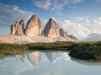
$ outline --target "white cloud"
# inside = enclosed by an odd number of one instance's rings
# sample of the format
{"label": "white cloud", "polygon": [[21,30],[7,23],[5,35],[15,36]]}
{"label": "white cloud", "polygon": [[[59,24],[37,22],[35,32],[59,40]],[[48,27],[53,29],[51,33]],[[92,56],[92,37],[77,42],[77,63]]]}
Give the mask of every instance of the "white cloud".
{"label": "white cloud", "polygon": [[10,27],[10,25],[15,24],[16,21],[21,21],[19,20],[24,19],[25,23],[26,23],[31,16],[32,16],[33,12],[23,10],[18,7],[14,5],[15,6],[6,5],[2,5],[4,4],[0,3],[0,27]]}
{"label": "white cloud", "polygon": [[62,9],[65,5],[69,3],[69,0],[55,0],[51,3],[53,4],[51,10],[55,10],[58,9],[58,10]]}
{"label": "white cloud", "polygon": [[40,8],[48,9],[49,8],[51,4],[50,0],[42,0],[40,1],[32,0],[35,5]]}
{"label": "white cloud", "polygon": [[48,21],[49,20],[42,20],[42,28],[44,29],[45,26]]}
{"label": "white cloud", "polygon": [[38,1],[40,0],[35,1],[37,0],[32,0],[33,4],[40,8],[43,8],[47,10],[48,9],[54,10],[58,10],[62,9],[65,5],[69,4],[73,3],[71,4],[80,3],[84,1],[85,0],[42,0]]}
{"label": "white cloud", "polygon": [[100,33],[101,35],[101,17],[94,19],[93,22],[93,26],[89,29],[91,29],[91,32],[96,33]]}
{"label": "white cloud", "polygon": [[100,3],[101,1],[101,0],[96,0],[97,3]]}
{"label": "white cloud", "polygon": [[61,23],[63,30],[64,28],[65,32],[66,30],[69,35],[73,35],[77,37],[77,38],[81,40],[82,39],[86,37],[90,32],[89,29],[88,29],[82,25],[78,23],[74,23],[69,21],[70,20],[64,20],[64,22],[60,22],[60,25]]}
{"label": "white cloud", "polygon": [[91,33],[97,33],[101,34],[101,17],[96,18],[92,19],[88,19],[91,17],[76,17],[74,18],[70,19],[72,20],[64,20],[63,22],[59,21],[58,22],[65,31],[68,31],[66,32],[70,35],[74,35],[75,36],[80,40],[84,39],[86,37]]}
{"label": "white cloud", "polygon": [[90,23],[89,16],[86,16],[82,17],[75,17],[70,21],[77,22],[82,22],[80,21],[85,22],[86,22]]}
{"label": "white cloud", "polygon": [[73,3],[80,3],[84,1],[85,0],[72,0]]}

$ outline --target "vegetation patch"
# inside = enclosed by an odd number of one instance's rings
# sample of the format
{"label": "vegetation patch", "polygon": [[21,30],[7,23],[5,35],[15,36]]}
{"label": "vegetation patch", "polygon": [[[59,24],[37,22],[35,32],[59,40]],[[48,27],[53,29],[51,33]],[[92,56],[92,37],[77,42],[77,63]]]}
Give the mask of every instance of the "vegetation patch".
{"label": "vegetation patch", "polygon": [[11,44],[1,43],[0,46],[0,56],[12,55],[16,54],[29,50],[53,50],[66,49],[64,50],[62,51],[66,51],[69,50],[70,52],[70,56],[81,59],[85,60],[96,61],[101,61],[101,42],[77,42],[79,43],[71,42],[55,42],[53,43],[37,43],[23,44]]}

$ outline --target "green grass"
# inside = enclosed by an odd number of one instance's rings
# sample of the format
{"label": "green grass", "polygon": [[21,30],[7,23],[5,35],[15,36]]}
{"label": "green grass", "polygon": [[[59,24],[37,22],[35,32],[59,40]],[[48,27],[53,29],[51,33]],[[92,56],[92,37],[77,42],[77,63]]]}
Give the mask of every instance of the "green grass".
{"label": "green grass", "polygon": [[81,59],[93,61],[101,61],[101,43],[99,42],[85,42],[87,43],[82,43],[74,44],[70,47],[69,48],[71,51],[70,55],[73,57],[75,57]]}
{"label": "green grass", "polygon": [[95,61],[101,61],[101,42],[81,42],[77,43],[71,42],[55,42],[53,43],[37,43],[23,44],[19,45],[21,44],[8,44],[4,43],[2,44],[1,42],[0,47],[0,56],[12,55],[16,54],[29,50],[57,50],[55,49],[59,50],[56,48],[66,48],[71,51],[70,54],[70,56],[81,59]]}

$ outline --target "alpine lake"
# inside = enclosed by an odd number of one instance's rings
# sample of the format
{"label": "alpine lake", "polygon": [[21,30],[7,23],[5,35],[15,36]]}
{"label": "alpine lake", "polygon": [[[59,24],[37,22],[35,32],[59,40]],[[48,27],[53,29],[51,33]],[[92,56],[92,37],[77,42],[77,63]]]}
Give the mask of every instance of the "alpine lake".
{"label": "alpine lake", "polygon": [[22,54],[16,55],[8,56],[2,59],[0,59],[0,75],[101,75],[101,62],[92,62],[78,59],[70,57],[69,54],[69,52],[61,51],[41,51],[37,50],[35,51],[29,51]]}

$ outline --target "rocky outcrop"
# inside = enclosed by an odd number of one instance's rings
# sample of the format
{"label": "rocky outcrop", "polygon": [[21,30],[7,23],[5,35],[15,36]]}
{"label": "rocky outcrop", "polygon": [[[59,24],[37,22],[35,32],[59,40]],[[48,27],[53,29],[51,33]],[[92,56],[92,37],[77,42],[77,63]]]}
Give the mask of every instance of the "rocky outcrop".
{"label": "rocky outcrop", "polygon": [[60,36],[66,39],[68,40],[66,41],[78,41],[78,39],[72,35],[68,35],[67,32],[63,32],[65,31],[61,28],[60,27],[59,32]]}
{"label": "rocky outcrop", "polygon": [[23,32],[24,33],[25,32],[24,25],[24,20],[23,19],[18,23],[21,25]]}
{"label": "rocky outcrop", "polygon": [[54,19],[50,18],[47,24],[46,24],[44,32],[47,37],[52,38],[58,38],[59,36],[59,26],[55,21]]}
{"label": "rocky outcrop", "polygon": [[[68,35],[61,27],[59,30],[59,26],[56,21],[52,18],[50,18],[43,31],[42,28],[42,24],[40,18],[37,18],[39,17],[35,14],[33,15],[32,16],[29,20],[27,24],[26,29],[24,29],[24,20],[19,21],[21,22],[16,22],[16,24],[11,26],[11,30],[10,34],[11,36],[9,38],[12,36],[13,38],[14,36],[11,35],[16,35],[15,38],[10,40],[15,41],[15,39],[18,40],[17,38],[20,38],[17,36],[21,36],[20,41],[18,41],[22,43],[23,41],[24,43],[27,42],[48,42],[63,41],[78,41],[78,39],[72,35]],[[26,37],[28,39],[26,42]],[[1,40],[4,41],[6,40]],[[23,36],[24,35],[26,36]]]}
{"label": "rocky outcrop", "polygon": [[69,35],[69,39],[70,38],[74,40],[78,40],[75,36],[71,35]]}
{"label": "rocky outcrop", "polygon": [[11,25],[11,31],[10,35],[15,35],[15,26],[13,25]]}
{"label": "rocky outcrop", "polygon": [[23,36],[22,24],[21,26],[17,21],[16,24],[11,26],[11,30],[10,35]]}
{"label": "rocky outcrop", "polygon": [[32,16],[28,22],[27,25],[25,33],[25,36],[40,36],[42,33],[42,24],[40,18],[37,18],[39,17],[35,14],[33,15]]}
{"label": "rocky outcrop", "polygon": [[61,28],[60,27],[59,32],[60,36],[66,39],[67,39],[68,36],[66,32],[63,32],[65,31]]}

